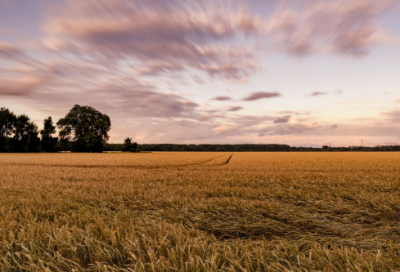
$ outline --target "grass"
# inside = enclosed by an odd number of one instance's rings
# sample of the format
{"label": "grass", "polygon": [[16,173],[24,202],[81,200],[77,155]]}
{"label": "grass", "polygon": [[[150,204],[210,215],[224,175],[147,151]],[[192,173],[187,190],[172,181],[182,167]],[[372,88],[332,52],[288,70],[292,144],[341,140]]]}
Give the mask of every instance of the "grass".
{"label": "grass", "polygon": [[0,154],[0,271],[400,271],[400,153],[178,153],[154,153],[143,154],[112,153],[102,154]]}

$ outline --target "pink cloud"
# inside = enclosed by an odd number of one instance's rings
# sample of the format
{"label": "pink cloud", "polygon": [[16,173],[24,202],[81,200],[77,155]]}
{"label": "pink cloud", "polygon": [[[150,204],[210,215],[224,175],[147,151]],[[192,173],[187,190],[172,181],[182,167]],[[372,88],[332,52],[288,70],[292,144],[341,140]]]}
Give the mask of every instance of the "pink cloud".
{"label": "pink cloud", "polygon": [[232,47],[224,47],[228,41],[236,38],[240,35],[247,35],[257,30],[261,23],[261,18],[244,9],[236,9],[230,5],[220,6],[207,1],[202,1],[196,4],[184,1],[110,1],[106,3],[92,0],[81,2],[67,1],[67,6],[54,8],[48,18],[45,28],[51,37],[63,37],[80,44],[85,48],[87,53],[99,53],[109,58],[118,59],[129,59],[140,62],[146,74],[181,70],[185,67],[203,71],[212,77],[234,81],[243,79],[257,71],[257,65],[250,51]]}
{"label": "pink cloud", "polygon": [[373,45],[384,42],[387,38],[383,29],[379,27],[377,22],[379,17],[387,10],[397,3],[393,0],[348,0],[328,1],[324,0],[308,2],[302,1],[297,5],[292,3],[281,5],[272,15],[268,20],[267,27],[267,32],[272,35],[277,46],[284,52],[290,55],[297,56],[303,56],[321,52],[325,53],[330,52],[357,57],[364,56],[369,53]]}
{"label": "pink cloud", "polygon": [[400,123],[400,111],[399,109],[395,109],[387,112],[384,112],[383,115],[387,117],[390,122],[395,123]]}
{"label": "pink cloud", "polygon": [[224,134],[230,131],[230,127],[226,125],[222,125],[224,126],[220,126],[213,129],[214,133],[218,135],[223,134]]}
{"label": "pink cloud", "polygon": [[311,113],[307,111],[301,111],[285,110],[280,110],[282,111],[278,111],[277,114],[281,114],[294,115],[308,115]]}
{"label": "pink cloud", "polygon": [[15,46],[11,44],[5,43],[0,43],[0,57],[10,59],[15,59],[16,57],[20,57],[22,54],[21,50]]}
{"label": "pink cloud", "polygon": [[225,101],[232,100],[231,97],[227,96],[219,96],[212,99],[214,100],[221,101]]}
{"label": "pink cloud", "polygon": [[28,94],[34,90],[35,89],[44,84],[46,80],[46,78],[42,77],[26,77],[20,78],[22,77],[14,78],[9,78],[5,77],[7,78],[0,78],[0,95],[19,96],[23,96]]}
{"label": "pink cloud", "polygon": [[256,92],[251,94],[242,100],[245,101],[253,101],[265,98],[271,98],[280,97],[281,95],[280,93],[276,92]]}
{"label": "pink cloud", "polygon": [[275,124],[280,123],[286,123],[290,120],[291,116],[289,114],[288,116],[284,116],[276,119],[274,122]]}
{"label": "pink cloud", "polygon": [[195,75],[193,77],[193,81],[198,84],[203,84],[204,82],[201,78]]}
{"label": "pink cloud", "polygon": [[327,92],[314,92],[309,95],[311,96],[317,96],[326,95],[329,93]]}
{"label": "pink cloud", "polygon": [[217,135],[225,135],[223,136],[230,135],[234,135],[238,134],[241,129],[243,129],[244,126],[240,125],[223,125],[212,129],[213,132]]}
{"label": "pink cloud", "polygon": [[244,108],[240,106],[235,106],[231,107],[227,110],[231,112],[238,111]]}
{"label": "pink cloud", "polygon": [[[301,134],[306,131],[314,130],[320,127],[322,127],[316,123],[302,122],[300,121],[296,118],[292,116],[288,116],[290,117],[282,119],[278,119],[273,122],[278,124],[275,126],[269,126],[264,128],[259,131],[259,136],[270,135],[286,135]],[[279,120],[278,122],[275,121]]]}

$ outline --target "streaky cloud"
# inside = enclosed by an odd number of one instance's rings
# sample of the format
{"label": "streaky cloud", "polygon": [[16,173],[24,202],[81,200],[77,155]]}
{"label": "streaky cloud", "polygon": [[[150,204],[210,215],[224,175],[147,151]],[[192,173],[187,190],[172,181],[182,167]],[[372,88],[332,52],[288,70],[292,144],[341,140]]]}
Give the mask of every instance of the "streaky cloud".
{"label": "streaky cloud", "polygon": [[275,120],[274,121],[275,124],[282,123],[287,123],[289,120],[291,116],[290,115],[286,115],[288,116],[281,117]]}
{"label": "streaky cloud", "polygon": [[240,106],[235,106],[231,107],[227,110],[231,112],[238,111],[244,108]]}
{"label": "streaky cloud", "polygon": [[308,95],[311,96],[319,96],[326,95],[329,93],[327,92],[314,92]]}
{"label": "streaky cloud", "polygon": [[280,97],[281,95],[280,93],[276,92],[255,92],[244,98],[243,101],[253,101],[266,98],[273,98]]}
{"label": "streaky cloud", "polygon": [[232,100],[232,98],[228,96],[219,96],[214,98],[211,100],[222,101],[227,101]]}

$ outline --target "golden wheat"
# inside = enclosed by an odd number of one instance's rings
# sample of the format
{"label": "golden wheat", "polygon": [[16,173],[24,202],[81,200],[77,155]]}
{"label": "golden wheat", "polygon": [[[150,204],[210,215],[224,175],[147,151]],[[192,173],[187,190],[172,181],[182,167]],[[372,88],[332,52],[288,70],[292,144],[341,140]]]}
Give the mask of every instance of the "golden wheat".
{"label": "golden wheat", "polygon": [[0,271],[393,271],[400,270],[400,153],[182,153],[100,154],[0,154]]}

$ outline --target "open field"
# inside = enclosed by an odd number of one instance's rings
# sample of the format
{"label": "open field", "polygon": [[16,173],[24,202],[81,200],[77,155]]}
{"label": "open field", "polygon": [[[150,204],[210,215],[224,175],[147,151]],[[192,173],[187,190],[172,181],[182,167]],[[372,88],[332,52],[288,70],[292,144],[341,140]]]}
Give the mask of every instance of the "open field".
{"label": "open field", "polygon": [[134,154],[121,153],[99,154],[0,154],[0,271],[400,271],[400,153],[156,153]]}

